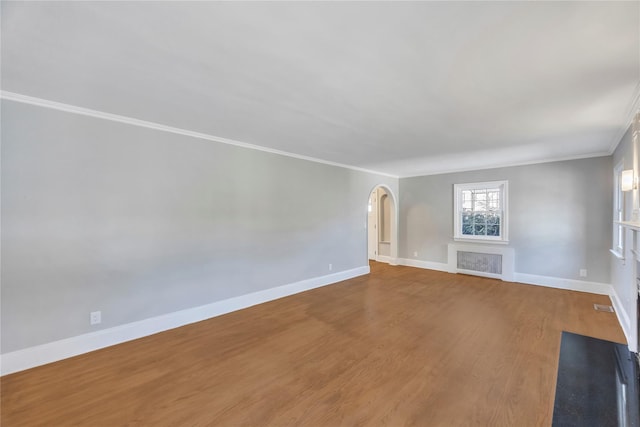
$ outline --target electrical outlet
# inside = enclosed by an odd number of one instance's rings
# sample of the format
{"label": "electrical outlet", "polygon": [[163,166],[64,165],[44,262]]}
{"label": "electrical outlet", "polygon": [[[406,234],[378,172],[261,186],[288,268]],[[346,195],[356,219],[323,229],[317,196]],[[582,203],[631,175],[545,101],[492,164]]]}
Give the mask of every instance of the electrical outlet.
{"label": "electrical outlet", "polygon": [[100,324],[101,322],[101,311],[90,312],[90,324],[93,325]]}
{"label": "electrical outlet", "polygon": [[414,251],[413,255],[415,256],[413,257],[418,257],[418,252],[416,251]]}
{"label": "electrical outlet", "polygon": [[579,271],[580,277],[587,277],[587,270],[585,269],[580,269],[580,273]]}
{"label": "electrical outlet", "polygon": [[328,265],[329,271],[332,271],[332,264],[330,264]]}

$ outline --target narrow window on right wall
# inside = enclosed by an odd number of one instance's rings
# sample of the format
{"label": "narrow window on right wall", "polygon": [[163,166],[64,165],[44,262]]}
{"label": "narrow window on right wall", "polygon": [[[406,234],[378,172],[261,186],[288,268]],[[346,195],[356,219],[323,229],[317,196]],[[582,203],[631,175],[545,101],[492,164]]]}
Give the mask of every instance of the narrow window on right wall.
{"label": "narrow window on right wall", "polygon": [[624,228],[617,222],[623,220],[624,210],[624,194],[622,191],[622,180],[621,178],[624,165],[623,161],[622,161],[616,165],[614,169],[614,187],[613,191],[614,197],[613,222],[613,234],[612,238],[613,244],[612,251],[616,256],[620,258],[624,256]]}

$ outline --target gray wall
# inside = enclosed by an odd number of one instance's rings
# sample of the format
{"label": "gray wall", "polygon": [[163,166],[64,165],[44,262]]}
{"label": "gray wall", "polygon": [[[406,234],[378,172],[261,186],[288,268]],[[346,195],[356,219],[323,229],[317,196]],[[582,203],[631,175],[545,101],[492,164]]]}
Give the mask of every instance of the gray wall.
{"label": "gray wall", "polygon": [[[605,283],[610,283],[610,269],[608,253],[611,243],[612,174],[610,156],[523,166],[400,179],[400,192],[399,257],[442,263],[447,263],[447,244],[453,241],[453,184],[462,183],[501,180],[509,180],[509,247],[515,248],[515,271],[521,273]],[[578,277],[581,268],[588,269],[588,278]],[[418,258],[413,256],[414,251],[418,252]]]}
{"label": "gray wall", "polygon": [[[366,221],[368,196],[376,184],[386,184],[397,194],[398,180],[356,171],[23,104],[2,101],[2,344],[3,353],[86,333],[306,279],[329,274],[328,263],[337,272],[367,265]],[[104,322],[96,328],[89,325],[89,312],[101,309]]]}

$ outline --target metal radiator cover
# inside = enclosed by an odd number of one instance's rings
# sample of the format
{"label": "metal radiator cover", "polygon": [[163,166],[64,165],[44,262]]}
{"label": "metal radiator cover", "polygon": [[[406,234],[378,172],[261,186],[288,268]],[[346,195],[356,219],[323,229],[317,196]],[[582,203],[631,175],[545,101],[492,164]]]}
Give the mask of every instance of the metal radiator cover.
{"label": "metal radiator cover", "polygon": [[463,251],[457,251],[457,268],[464,270],[475,271],[485,273],[498,274],[502,274],[502,254],[491,254]]}

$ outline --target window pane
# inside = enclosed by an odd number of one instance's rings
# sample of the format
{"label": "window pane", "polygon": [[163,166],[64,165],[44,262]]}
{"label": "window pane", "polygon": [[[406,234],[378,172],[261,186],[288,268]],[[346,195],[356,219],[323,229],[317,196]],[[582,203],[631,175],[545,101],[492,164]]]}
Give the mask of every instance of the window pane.
{"label": "window pane", "polygon": [[487,197],[488,201],[487,202],[489,211],[490,210],[496,210],[500,209],[500,195],[499,191],[495,190],[494,191],[490,191],[487,193]]}
{"label": "window pane", "polygon": [[500,236],[500,226],[498,225],[490,225],[488,226],[487,227],[487,235],[490,236]]}
{"label": "window pane", "polygon": [[465,235],[473,235],[473,217],[469,214],[463,214],[462,217],[462,234]]}
{"label": "window pane", "polygon": [[491,212],[487,214],[487,221],[486,221],[488,225],[499,225],[500,223],[500,217],[498,213],[494,212]]}
{"label": "window pane", "polygon": [[475,224],[474,227],[474,235],[486,235],[486,226],[483,224]]}
{"label": "window pane", "polygon": [[487,199],[487,195],[486,190],[476,190],[474,193],[474,201],[475,199],[474,207],[474,211],[485,211],[487,205],[486,201]]}

